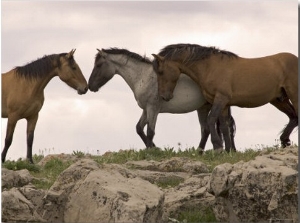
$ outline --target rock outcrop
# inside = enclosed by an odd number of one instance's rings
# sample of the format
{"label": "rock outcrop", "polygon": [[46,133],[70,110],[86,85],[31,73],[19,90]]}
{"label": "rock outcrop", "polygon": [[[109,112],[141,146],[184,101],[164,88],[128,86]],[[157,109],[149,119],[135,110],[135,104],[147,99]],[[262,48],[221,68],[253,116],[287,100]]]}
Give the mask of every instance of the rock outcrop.
{"label": "rock outcrop", "polygon": [[[226,163],[216,166],[210,174],[206,165],[199,161],[176,157],[161,162],[153,161],[132,161],[123,165],[111,164],[99,164],[90,158],[75,159],[68,157],[68,161],[73,160],[73,164],[59,175],[56,181],[49,190],[37,189],[32,183],[34,179],[27,170],[17,171],[12,171],[2,168],[2,221],[25,222],[29,221],[38,222],[176,222],[181,212],[191,209],[204,212],[210,208],[218,222],[269,222],[273,219],[288,219],[292,222],[298,222],[298,154],[298,148],[289,148],[278,150],[258,156],[252,161],[233,164]],[[46,157],[42,165],[52,158]]]}
{"label": "rock outcrop", "polygon": [[253,222],[264,221],[268,219],[293,219],[298,222],[298,169],[298,151],[295,149],[285,149],[266,155],[258,156],[253,160],[246,163],[242,162],[232,165],[227,163],[217,166],[213,171],[211,175],[210,186],[210,192],[215,195],[215,200],[214,211],[217,217],[221,221],[228,221],[228,219],[235,222]]}

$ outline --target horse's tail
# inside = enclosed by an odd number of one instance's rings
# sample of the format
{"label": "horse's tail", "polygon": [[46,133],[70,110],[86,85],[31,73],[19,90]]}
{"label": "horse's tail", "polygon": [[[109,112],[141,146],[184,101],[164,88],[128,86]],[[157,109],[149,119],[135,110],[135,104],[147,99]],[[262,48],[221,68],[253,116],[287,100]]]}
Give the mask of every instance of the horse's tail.
{"label": "horse's tail", "polygon": [[283,87],[285,95],[287,96],[294,108],[297,118],[298,116],[298,57],[292,54],[288,53],[283,53],[279,55],[281,56],[280,61],[282,62],[283,72],[285,80],[284,86]]}

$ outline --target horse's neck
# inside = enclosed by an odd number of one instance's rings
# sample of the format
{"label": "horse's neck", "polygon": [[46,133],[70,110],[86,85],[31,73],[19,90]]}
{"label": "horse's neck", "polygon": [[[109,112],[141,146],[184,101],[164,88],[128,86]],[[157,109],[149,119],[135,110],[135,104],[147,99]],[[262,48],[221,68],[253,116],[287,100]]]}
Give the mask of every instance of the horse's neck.
{"label": "horse's neck", "polygon": [[198,62],[200,61],[191,62],[187,63],[183,61],[176,61],[180,63],[179,67],[181,72],[186,74],[187,75],[194,81],[198,83],[200,83],[202,82],[204,77],[208,74],[208,72],[212,67],[216,66],[214,60],[207,60]]}
{"label": "horse's neck", "polygon": [[142,81],[145,84],[150,82],[149,80],[153,79],[152,76],[154,76],[154,73],[150,71],[153,71],[152,64],[149,64],[142,62],[137,61],[133,59],[127,59],[129,60],[124,60],[121,62],[116,63],[116,71],[125,81],[134,92],[136,88],[137,90],[137,85],[140,85]]}
{"label": "horse's neck", "polygon": [[49,73],[43,77],[39,78],[37,78],[37,79],[33,81],[34,85],[32,89],[36,94],[41,93],[43,93],[45,88],[50,81],[53,77],[57,76],[56,72],[54,71],[53,71]]}

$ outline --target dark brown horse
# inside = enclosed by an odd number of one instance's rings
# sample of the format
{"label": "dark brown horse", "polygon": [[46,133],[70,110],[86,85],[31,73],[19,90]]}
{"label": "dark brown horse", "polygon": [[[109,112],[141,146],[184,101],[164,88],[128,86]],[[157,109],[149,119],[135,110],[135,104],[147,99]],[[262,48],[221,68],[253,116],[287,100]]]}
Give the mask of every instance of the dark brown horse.
{"label": "dark brown horse", "polygon": [[226,150],[229,151],[232,146],[229,135],[228,124],[228,106],[236,106],[249,108],[258,107],[270,103],[284,113],[289,117],[289,122],[280,137],[281,141],[283,147],[290,145],[290,141],[289,137],[294,128],[298,125],[298,59],[295,55],[288,53],[281,53],[260,58],[242,58],[231,52],[220,50],[214,47],[205,47],[193,44],[175,44],[164,47],[158,55],[152,54],[155,58],[153,64],[158,77],[158,90],[161,97],[166,100],[170,100],[173,96],[173,91],[176,85],[180,73],[184,73],[191,77],[201,88],[204,96],[207,101],[213,105],[208,118],[211,134],[212,143],[215,149],[222,148],[221,140],[216,131],[215,124],[218,117],[221,122],[221,127],[224,137]]}
{"label": "dark brown horse", "polygon": [[2,154],[2,162],[4,162],[6,157],[7,152],[12,142],[15,127],[18,120],[25,118],[27,121],[27,158],[32,164],[32,147],[35,127],[38,119],[38,115],[43,105],[44,99],[44,89],[48,83],[53,77],[57,76],[68,85],[74,89],[77,90],[78,94],[85,94],[88,89],[87,82],[82,73],[73,56],[75,50],[70,51],[72,52],[66,53],[49,55],[39,59],[24,66],[17,67],[6,73],[2,73],[2,118],[8,118],[4,148]]}

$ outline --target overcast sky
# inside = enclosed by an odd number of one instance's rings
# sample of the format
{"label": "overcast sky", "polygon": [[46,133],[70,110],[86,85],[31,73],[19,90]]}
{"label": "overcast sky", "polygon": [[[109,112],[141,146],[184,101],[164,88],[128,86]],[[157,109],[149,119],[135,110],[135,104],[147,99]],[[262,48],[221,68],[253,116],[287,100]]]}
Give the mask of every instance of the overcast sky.
{"label": "overcast sky", "polygon": [[[289,52],[298,56],[298,1],[223,1],[171,2],[55,2],[32,1],[24,2],[2,1],[1,8],[2,25],[1,34],[1,73],[9,71],[14,67],[22,65],[48,54],[68,52],[76,47],[75,58],[87,80],[93,68],[96,49],[115,47],[123,48],[152,58],[151,53],[158,53],[160,49],[169,44],[180,43],[191,43],[207,46],[214,46],[237,54],[242,57],[259,57],[282,52]],[[96,93],[90,92],[84,95],[78,95],[76,91],[70,88],[57,77],[51,80],[45,89],[45,102],[40,114],[35,133],[33,148],[33,154],[68,153],[79,151],[102,154],[108,151],[117,151],[121,149],[141,149],[145,147],[140,137],[136,134],[135,127],[142,111],[138,106],[130,89],[120,76],[116,75],[113,79]],[[242,151],[246,148],[254,148],[258,145],[273,145],[280,132],[288,121],[288,117],[270,104],[262,107],[250,109],[232,108],[232,113],[236,121],[237,129],[235,140],[238,150]],[[158,147],[177,147],[179,142],[182,149],[198,146],[201,135],[196,112],[180,115],[159,114],[154,141]],[[7,153],[7,159],[15,159],[26,156],[26,120],[20,120],[17,124],[12,145]],[[7,120],[2,118],[2,149],[4,141]],[[294,130],[291,139],[298,144],[298,132]],[[205,149],[213,149],[210,139]]]}

